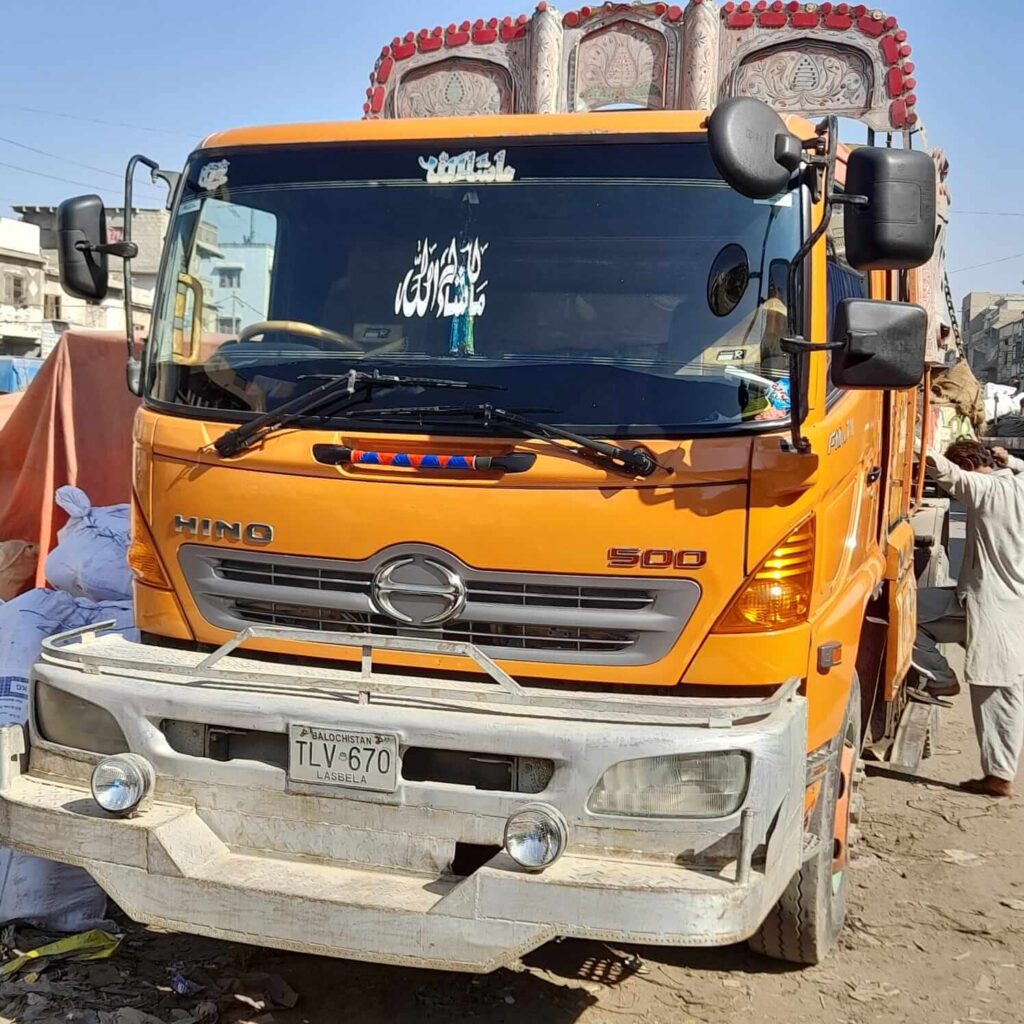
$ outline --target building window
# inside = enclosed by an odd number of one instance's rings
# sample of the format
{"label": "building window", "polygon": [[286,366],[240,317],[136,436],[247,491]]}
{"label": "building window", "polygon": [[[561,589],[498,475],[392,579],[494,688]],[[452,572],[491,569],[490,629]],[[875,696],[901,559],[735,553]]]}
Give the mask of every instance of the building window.
{"label": "building window", "polygon": [[230,289],[236,289],[241,287],[241,268],[218,268],[219,284],[221,288]]}
{"label": "building window", "polygon": [[58,295],[44,295],[44,311],[43,318],[46,320],[61,320],[61,297]]}
{"label": "building window", "polygon": [[224,316],[219,316],[217,320],[217,329],[219,333],[237,335],[240,329],[240,317]]}
{"label": "building window", "polygon": [[20,307],[25,304],[25,283],[24,279],[20,274],[8,273],[4,275],[3,288],[3,300],[5,304]]}

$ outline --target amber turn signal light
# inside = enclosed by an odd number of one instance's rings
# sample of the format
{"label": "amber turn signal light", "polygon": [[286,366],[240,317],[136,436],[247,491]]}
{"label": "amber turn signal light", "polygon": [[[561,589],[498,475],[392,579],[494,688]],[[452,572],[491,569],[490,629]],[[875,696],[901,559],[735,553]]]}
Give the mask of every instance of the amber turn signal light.
{"label": "amber turn signal light", "polygon": [[172,589],[144,518],[133,497],[132,506],[132,538],[127,557],[129,568],[138,582],[151,587],[167,590]]}
{"label": "amber turn signal light", "polygon": [[715,627],[717,633],[758,632],[784,629],[807,621],[810,609],[813,581],[815,535],[813,517],[798,525],[771,553],[751,576]]}

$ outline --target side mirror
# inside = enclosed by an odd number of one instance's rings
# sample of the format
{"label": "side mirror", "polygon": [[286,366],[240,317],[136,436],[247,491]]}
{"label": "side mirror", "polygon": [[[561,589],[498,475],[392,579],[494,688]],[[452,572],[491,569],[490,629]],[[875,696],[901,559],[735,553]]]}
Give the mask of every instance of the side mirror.
{"label": "side mirror", "polygon": [[927,332],[927,314],[922,307],[910,304],[859,299],[846,299],[839,304],[836,314],[833,335],[835,342],[843,342],[843,347],[832,352],[831,374],[834,385],[840,389],[867,390],[899,390],[916,386],[923,377]]}
{"label": "side mirror", "polygon": [[908,270],[924,265],[932,258],[936,242],[936,217],[937,173],[933,159],[924,152],[870,147],[860,147],[851,153],[847,164],[846,193],[848,197],[861,196],[867,200],[865,205],[848,204],[845,208],[844,223],[847,261],[857,270]]}
{"label": "side mirror", "polygon": [[804,155],[800,141],[790,133],[777,113],[764,103],[749,97],[734,97],[719,104],[711,115],[708,125],[709,146],[713,162],[724,180],[737,192],[751,199],[769,199],[785,191],[792,175],[799,167]]}
{"label": "side mirror", "polygon": [[99,249],[106,244],[106,222],[103,201],[97,195],[84,195],[65,200],[57,210],[57,242],[61,285],[68,294],[81,299],[98,302],[106,296],[108,288],[108,253]]}

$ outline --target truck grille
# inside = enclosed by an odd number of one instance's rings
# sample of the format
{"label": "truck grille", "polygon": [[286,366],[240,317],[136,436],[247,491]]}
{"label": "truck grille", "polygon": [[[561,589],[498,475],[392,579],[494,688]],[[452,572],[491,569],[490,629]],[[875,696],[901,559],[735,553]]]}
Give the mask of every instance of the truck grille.
{"label": "truck grille", "polygon": [[291,627],[377,636],[415,636],[473,643],[481,647],[498,647],[522,650],[553,651],[619,651],[627,648],[636,641],[636,635],[616,630],[583,629],[576,627],[531,626],[478,622],[457,622],[429,630],[408,628],[382,615],[350,613],[328,608],[255,601],[235,601],[232,606],[238,615],[248,622]]}
{"label": "truck grille", "polygon": [[[235,632],[250,625],[272,625],[297,629],[470,642],[494,658],[568,663],[637,665],[655,662],[669,652],[696,606],[701,591],[694,581],[675,579],[551,576],[538,574],[485,572],[466,566],[446,552],[420,545],[400,545],[359,563],[187,545],[180,550],[181,565],[200,611],[212,624]],[[430,557],[450,567],[465,582],[466,600],[457,617],[436,627],[411,627],[385,614],[373,601],[373,577],[380,566],[410,553]]]}
{"label": "truck grille", "polygon": [[[607,587],[547,585],[535,583],[506,584],[483,581],[476,583],[469,581],[467,585],[467,600],[498,604],[546,607],[636,610],[649,607],[655,602],[655,594],[649,590],[626,592]],[[261,585],[364,594],[369,598],[373,574],[335,569],[299,566],[273,562],[259,563],[234,559],[223,559],[218,562],[218,572],[224,579]]]}

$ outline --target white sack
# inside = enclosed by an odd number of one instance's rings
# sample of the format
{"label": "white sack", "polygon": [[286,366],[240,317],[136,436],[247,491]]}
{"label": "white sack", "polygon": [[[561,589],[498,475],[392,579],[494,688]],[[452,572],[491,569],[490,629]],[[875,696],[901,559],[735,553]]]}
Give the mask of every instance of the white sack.
{"label": "white sack", "polygon": [[46,562],[46,578],[56,589],[95,601],[129,601],[132,593],[132,578],[127,561],[127,552],[130,540],[130,521],[128,504],[93,508],[85,492],[72,486],[63,486],[56,492],[55,501],[70,517],[69,521],[58,533],[58,545],[49,555]]}
{"label": "white sack", "polygon": [[[129,629],[134,621],[131,602],[95,602],[63,592],[37,589],[0,605],[0,725],[23,724],[28,718],[27,696],[30,671],[39,654],[43,639],[53,634],[113,618],[120,628]],[[106,896],[85,871],[0,847],[0,923],[17,920],[29,921],[45,930],[76,932],[99,926],[106,914]]]}

